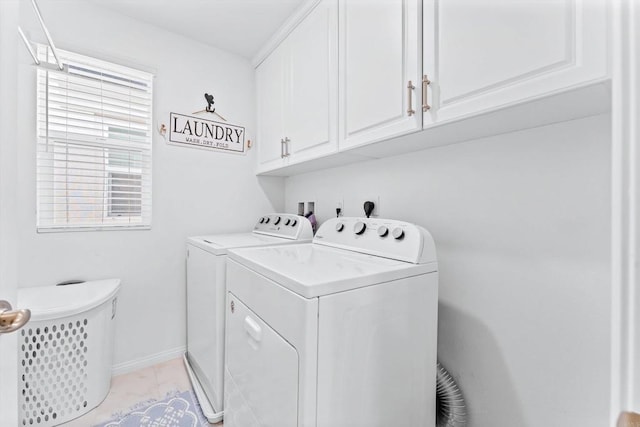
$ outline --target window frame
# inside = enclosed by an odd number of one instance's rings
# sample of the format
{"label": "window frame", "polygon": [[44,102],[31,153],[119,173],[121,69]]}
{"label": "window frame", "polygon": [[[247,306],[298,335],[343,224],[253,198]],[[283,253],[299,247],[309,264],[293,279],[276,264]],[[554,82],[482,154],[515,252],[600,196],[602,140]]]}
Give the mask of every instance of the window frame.
{"label": "window frame", "polygon": [[[55,61],[49,46],[37,45],[38,56],[43,65],[38,67],[37,78],[37,151],[36,228],[38,233],[110,230],[149,230],[152,225],[153,89],[153,74],[76,53],[58,50],[65,69],[61,71],[54,67]],[[117,113],[115,118],[104,109],[92,113],[96,119],[95,123],[86,119],[90,107],[71,110],[69,103],[61,102],[67,115],[61,119],[64,124],[57,124],[58,131],[51,130],[52,116],[49,100],[51,85],[50,73],[56,73],[62,81],[67,74],[67,86],[55,88],[68,100],[79,93],[69,89],[71,78],[78,87],[82,79],[86,79],[87,85],[99,85],[99,95],[95,95],[101,105],[105,100],[105,92],[101,89],[106,80],[112,86],[121,86],[125,91],[123,106],[117,107],[128,114],[129,121],[123,120],[121,113]],[[72,150],[94,152],[85,156],[89,165],[79,178],[69,179],[69,164],[74,163]],[[113,188],[128,185],[122,183],[126,175],[140,176],[139,180],[133,179],[130,200],[119,199],[113,194],[122,196],[127,191]],[[82,179],[94,180],[103,182],[91,182],[88,187],[102,187],[102,190],[88,189],[83,196],[69,196],[76,186],[88,185]],[[73,120],[79,120],[82,125],[89,123],[95,130],[69,132]],[[143,108],[138,110],[137,101],[132,101],[137,95],[137,90],[145,94]],[[110,161],[119,150],[130,158],[120,163]],[[135,215],[126,214],[128,203],[140,206]],[[113,176],[122,174],[119,185],[114,185]],[[60,196],[58,186],[64,187],[67,194]],[[76,206],[84,204],[89,207],[86,212]],[[65,151],[61,160],[57,158],[61,148]],[[43,190],[41,186],[42,181],[51,186]],[[56,175],[63,176],[64,182],[57,181]],[[67,163],[65,167],[57,166],[58,162]],[[77,119],[69,117],[75,114],[82,117]],[[72,70],[79,70],[79,74],[74,74]],[[46,99],[42,100],[43,89]]]}

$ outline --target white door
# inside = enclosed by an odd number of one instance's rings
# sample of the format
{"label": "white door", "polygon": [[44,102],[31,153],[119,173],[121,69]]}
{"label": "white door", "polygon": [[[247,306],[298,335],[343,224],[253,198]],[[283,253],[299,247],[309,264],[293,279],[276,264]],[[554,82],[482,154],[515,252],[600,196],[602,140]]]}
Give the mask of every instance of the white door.
{"label": "white door", "polygon": [[339,103],[340,149],[353,147],[412,132],[422,128],[422,114],[420,95],[421,61],[421,0],[340,0],[339,7],[340,71],[339,76]]}
{"label": "white door", "polygon": [[[0,333],[0,425],[5,426],[9,426],[18,425],[17,380],[17,333],[8,334]],[[16,290],[15,286],[7,286],[0,284],[0,298],[9,301],[15,301]]]}
{"label": "white door", "polygon": [[612,187],[613,191],[612,206],[612,296],[614,305],[612,312],[613,338],[612,364],[613,368],[611,425],[615,424],[620,427],[637,425],[640,418],[640,291],[640,218],[637,213],[640,205],[640,157],[638,147],[640,143],[640,125],[636,115],[640,108],[640,76],[636,70],[640,59],[640,50],[637,43],[637,35],[640,30],[640,3],[635,0],[624,0],[615,3],[613,20],[616,24],[613,31],[612,122]]}
{"label": "white door", "polygon": [[465,0],[425,0],[423,7],[424,18],[423,27],[423,72],[431,81],[427,99],[433,106],[425,116],[425,128],[433,121],[442,122],[505,106],[576,86],[607,76],[607,0],[489,0],[485,1]]}
{"label": "white door", "polygon": [[337,0],[324,0],[300,23],[288,37],[289,75],[287,79],[288,97],[285,126],[288,148],[291,162],[304,160],[333,152],[337,149],[337,60],[338,56],[337,35]]}
{"label": "white door", "polygon": [[[3,130],[0,134],[0,300],[6,300],[15,306],[17,293],[15,217],[15,188],[17,180],[16,160],[17,156],[15,124],[17,120],[16,112],[17,61],[18,38],[17,33],[19,5],[18,0],[1,0],[0,5],[0,126]],[[18,426],[17,365],[17,334],[0,334],[0,425],[5,426]]]}
{"label": "white door", "polygon": [[255,313],[245,305],[233,294],[229,291],[227,300],[226,317],[226,374],[230,379],[227,391],[225,417],[225,425],[232,426],[292,427],[298,426],[298,368],[299,362],[296,350],[282,337]]}
{"label": "white door", "polygon": [[286,48],[286,41],[277,48],[260,64],[256,70],[257,102],[258,148],[258,172],[264,171],[280,167],[284,164],[284,145],[280,142],[285,138],[283,123],[285,95],[284,91],[285,79],[285,71],[284,56]]}

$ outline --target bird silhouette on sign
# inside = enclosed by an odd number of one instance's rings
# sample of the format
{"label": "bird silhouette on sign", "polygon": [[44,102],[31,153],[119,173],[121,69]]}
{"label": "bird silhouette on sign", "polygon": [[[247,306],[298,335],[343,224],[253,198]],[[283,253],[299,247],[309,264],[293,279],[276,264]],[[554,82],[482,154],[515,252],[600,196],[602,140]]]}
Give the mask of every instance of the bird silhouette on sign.
{"label": "bird silhouette on sign", "polygon": [[214,96],[206,93],[205,92],[204,96],[208,104],[205,110],[208,112],[215,113],[215,108],[211,107],[214,103]]}
{"label": "bird silhouette on sign", "polygon": [[213,107],[214,101],[214,96],[207,93],[205,93],[204,96],[206,100],[208,105],[206,106],[204,110],[197,111],[192,114],[197,114],[206,113],[204,112],[212,113],[219,117],[219,118],[224,121],[228,121],[218,113],[217,113]]}

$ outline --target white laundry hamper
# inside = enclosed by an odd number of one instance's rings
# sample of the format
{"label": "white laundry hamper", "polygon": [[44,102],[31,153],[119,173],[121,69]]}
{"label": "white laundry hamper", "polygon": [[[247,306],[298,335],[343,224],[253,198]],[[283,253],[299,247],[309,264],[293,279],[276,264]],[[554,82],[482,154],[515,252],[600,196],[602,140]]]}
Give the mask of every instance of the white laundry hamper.
{"label": "white laundry hamper", "polygon": [[20,392],[19,419],[20,426],[55,426],[83,415],[101,403],[109,392],[111,377],[117,296],[120,286],[120,279],[109,279],[59,286],[24,288],[18,290],[18,305],[31,309],[31,320],[20,330],[19,345],[19,388]]}

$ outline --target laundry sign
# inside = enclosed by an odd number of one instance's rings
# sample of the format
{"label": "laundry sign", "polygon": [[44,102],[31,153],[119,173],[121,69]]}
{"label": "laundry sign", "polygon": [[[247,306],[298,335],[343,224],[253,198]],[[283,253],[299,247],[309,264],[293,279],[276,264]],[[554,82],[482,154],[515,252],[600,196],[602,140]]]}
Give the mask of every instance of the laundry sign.
{"label": "laundry sign", "polygon": [[203,148],[240,153],[244,153],[245,147],[245,128],[243,127],[227,123],[223,123],[192,116],[176,113],[170,113],[169,142],[176,144],[181,144]]}

